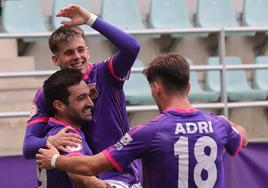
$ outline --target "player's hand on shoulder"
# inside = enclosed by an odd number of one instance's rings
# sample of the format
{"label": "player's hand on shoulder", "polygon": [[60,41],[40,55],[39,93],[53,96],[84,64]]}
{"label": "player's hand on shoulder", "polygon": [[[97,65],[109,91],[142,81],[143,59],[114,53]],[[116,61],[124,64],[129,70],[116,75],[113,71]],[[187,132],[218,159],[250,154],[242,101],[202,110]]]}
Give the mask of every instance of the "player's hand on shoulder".
{"label": "player's hand on shoulder", "polygon": [[89,19],[91,15],[91,13],[84,8],[78,5],[69,5],[69,6],[62,8],[58,14],[55,16],[60,17],[66,17],[72,19],[69,21],[63,21],[62,24],[65,25],[79,25],[86,24]]}
{"label": "player's hand on shoulder", "polygon": [[41,168],[51,169],[52,168],[51,165],[51,160],[54,155],[57,154],[59,155],[59,153],[57,149],[55,147],[48,143],[47,145],[48,149],[39,148],[41,149],[39,149],[37,154],[36,155],[36,161],[37,165]]}
{"label": "player's hand on shoulder", "polygon": [[48,137],[46,142],[47,144],[49,143],[58,149],[59,150],[68,153],[68,151],[65,146],[74,147],[75,147],[80,144],[81,144],[82,140],[81,136],[77,134],[69,132],[75,129],[68,126],[59,131],[56,135],[53,135]]}

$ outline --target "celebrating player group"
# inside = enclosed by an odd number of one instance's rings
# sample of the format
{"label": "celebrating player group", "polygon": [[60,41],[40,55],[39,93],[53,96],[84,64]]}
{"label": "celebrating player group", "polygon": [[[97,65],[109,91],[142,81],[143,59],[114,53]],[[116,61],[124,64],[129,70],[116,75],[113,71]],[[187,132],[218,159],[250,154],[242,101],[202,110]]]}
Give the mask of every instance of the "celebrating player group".
{"label": "celebrating player group", "polygon": [[[38,91],[33,101],[33,112],[26,129],[23,151],[26,158],[35,158],[38,166],[38,179],[39,187],[54,188],[65,188],[86,187],[103,188],[107,187],[122,188],[188,188],[200,187],[209,188],[215,187],[219,188],[223,187],[223,174],[222,157],[225,152],[233,156],[237,154],[243,146],[247,144],[246,130],[240,125],[234,123],[223,117],[194,108],[188,98],[190,87],[190,70],[189,65],[184,57],[178,54],[164,54],[155,58],[143,72],[150,85],[152,95],[158,107],[160,114],[148,123],[137,125],[130,129],[126,109],[126,104],[123,89],[124,82],[127,82],[131,68],[139,52],[140,47],[138,41],[130,35],[94,15],[78,5],[70,5],[62,9],[57,16],[68,17],[71,21],[64,21],[63,26],[54,31],[49,38],[49,45],[52,52],[52,62],[61,69],[50,76]],[[86,24],[100,33],[108,39],[117,47],[118,51],[110,57],[99,63],[89,64],[90,52],[86,44],[85,34],[77,25]]]}

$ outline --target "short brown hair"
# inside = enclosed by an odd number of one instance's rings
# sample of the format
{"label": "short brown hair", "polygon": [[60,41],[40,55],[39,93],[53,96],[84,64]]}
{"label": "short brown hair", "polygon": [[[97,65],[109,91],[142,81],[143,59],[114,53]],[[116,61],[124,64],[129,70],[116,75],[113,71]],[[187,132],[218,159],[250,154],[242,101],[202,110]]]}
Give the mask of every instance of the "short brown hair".
{"label": "short brown hair", "polygon": [[160,79],[167,91],[168,92],[177,91],[181,91],[186,92],[189,81],[189,78],[190,68],[185,58],[180,55],[176,54],[165,54],[159,56],[153,60],[150,64],[148,68],[146,68],[143,72],[147,78],[148,82],[151,83],[156,80]]}
{"label": "short brown hair", "polygon": [[59,50],[59,45],[63,42],[65,42],[71,39],[76,36],[81,36],[85,41],[85,34],[83,30],[80,27],[76,26],[63,26],[61,27],[60,27],[51,34],[48,41],[50,50],[54,54],[58,52]]}
{"label": "short brown hair", "polygon": [[68,97],[70,96],[69,87],[76,85],[78,85],[83,79],[83,74],[78,70],[74,69],[70,69],[66,68],[68,69],[63,69],[59,70],[51,75],[48,79],[44,81],[44,85],[43,86],[45,98],[50,108],[55,112],[55,110],[53,106],[53,101],[58,100],[67,105],[69,104]]}

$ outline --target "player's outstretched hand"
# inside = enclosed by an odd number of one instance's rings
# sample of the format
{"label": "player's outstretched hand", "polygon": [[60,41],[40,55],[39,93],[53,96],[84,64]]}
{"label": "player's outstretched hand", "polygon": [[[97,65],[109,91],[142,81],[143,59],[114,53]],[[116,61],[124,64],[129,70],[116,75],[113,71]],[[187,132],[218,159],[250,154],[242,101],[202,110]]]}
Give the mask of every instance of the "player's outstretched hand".
{"label": "player's outstretched hand", "polygon": [[37,165],[41,168],[51,169],[52,168],[51,165],[51,160],[53,156],[53,155],[58,154],[59,154],[58,150],[52,145],[48,143],[47,145],[48,149],[42,149],[42,148],[38,150],[38,153],[36,155],[36,161]]}
{"label": "player's outstretched hand", "polygon": [[68,126],[59,131],[56,135],[50,136],[47,139],[46,143],[49,144],[47,143],[51,144],[59,150],[63,151],[64,152],[68,153],[68,150],[64,146],[77,147],[78,144],[81,144],[82,140],[81,136],[77,135],[79,134],[72,133],[69,131],[74,131],[74,129],[73,128]]}
{"label": "player's outstretched hand", "polygon": [[60,17],[67,17],[71,19],[70,21],[62,21],[61,23],[64,25],[69,25],[67,26],[76,25],[81,25],[87,23],[91,15],[91,13],[84,8],[78,5],[69,5],[69,6],[62,8],[58,14],[55,16]]}

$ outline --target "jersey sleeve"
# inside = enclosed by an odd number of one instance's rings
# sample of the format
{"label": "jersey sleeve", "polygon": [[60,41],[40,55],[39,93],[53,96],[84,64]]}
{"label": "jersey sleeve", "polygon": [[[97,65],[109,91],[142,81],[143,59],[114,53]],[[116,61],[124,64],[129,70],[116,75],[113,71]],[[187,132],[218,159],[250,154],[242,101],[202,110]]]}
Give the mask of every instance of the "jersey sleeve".
{"label": "jersey sleeve", "polygon": [[32,111],[29,120],[28,120],[24,139],[23,144],[23,154],[25,158],[30,159],[36,158],[35,157],[36,152],[37,154],[38,149],[44,147],[46,143],[46,138],[45,136],[47,132],[45,130],[49,117],[51,113],[45,102],[44,94],[43,92],[43,88],[40,88],[37,92],[33,100],[32,109]]}
{"label": "jersey sleeve", "polygon": [[98,31],[99,32],[108,39],[116,46],[119,51],[115,54],[113,56],[109,62],[110,62],[109,67],[110,72],[114,78],[120,81],[123,80],[128,79],[129,72],[139,52],[140,48],[140,46],[138,42],[134,37],[130,35],[118,28],[110,24],[99,18],[98,17],[92,26],[92,28]]}
{"label": "jersey sleeve", "polygon": [[127,133],[114,145],[104,150],[103,152],[106,157],[114,167],[116,170],[121,171],[131,162],[136,159],[141,157],[145,151],[147,151],[150,147],[151,137],[148,133],[145,126],[141,125],[139,125]]}
{"label": "jersey sleeve", "polygon": [[220,117],[219,116],[220,120],[225,127],[226,134],[225,137],[225,141],[224,146],[226,150],[231,156],[235,156],[241,150],[243,141],[241,136],[237,130],[233,127],[231,125],[229,121],[224,118]]}
{"label": "jersey sleeve", "polygon": [[45,147],[46,143],[46,139],[45,135],[43,131],[44,131],[47,124],[47,122],[40,122],[26,127],[26,130],[23,143],[23,154],[25,158],[30,159],[34,159],[36,154],[37,153],[39,148]]}
{"label": "jersey sleeve", "polygon": [[37,123],[43,122],[47,122],[49,117],[52,115],[52,111],[48,106],[46,103],[44,94],[43,89],[44,88],[40,88],[37,92],[33,100],[32,105],[32,109],[29,120],[27,122],[27,126],[30,126]]}

